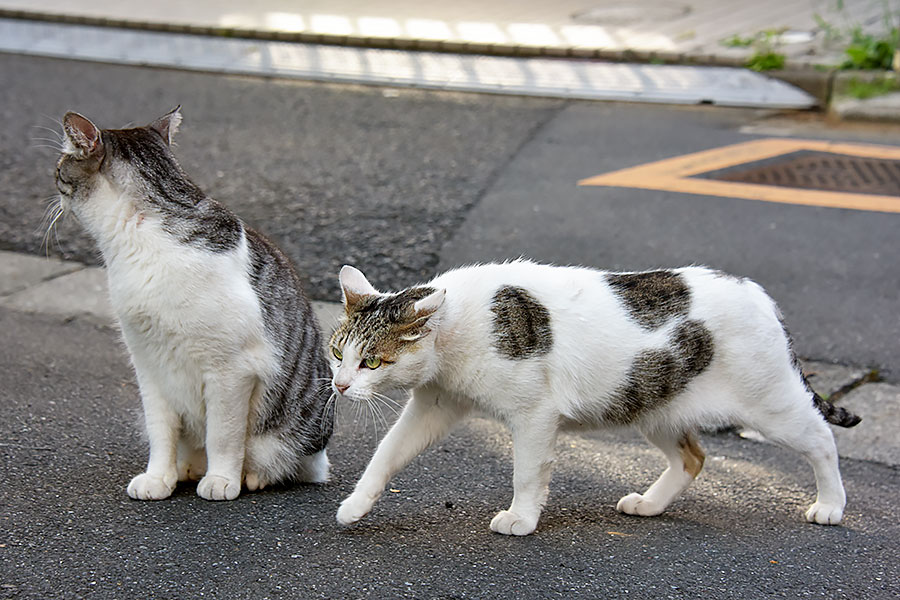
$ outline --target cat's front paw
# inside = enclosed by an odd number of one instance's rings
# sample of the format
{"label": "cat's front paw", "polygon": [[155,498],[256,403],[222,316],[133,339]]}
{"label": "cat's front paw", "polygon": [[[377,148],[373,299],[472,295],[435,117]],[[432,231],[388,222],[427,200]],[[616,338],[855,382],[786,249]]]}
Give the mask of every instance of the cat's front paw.
{"label": "cat's front paw", "polygon": [[232,500],[238,497],[241,490],[241,480],[218,475],[208,474],[199,481],[197,488],[197,494],[207,500],[215,501],[224,500]]}
{"label": "cat's front paw", "polygon": [[806,518],[808,522],[812,522],[824,525],[835,525],[839,524],[842,518],[843,511],[843,507],[838,505],[833,505],[816,501],[806,512]]}
{"label": "cat's front paw", "polygon": [[143,473],[134,477],[128,485],[127,490],[129,497],[136,500],[159,500],[167,498],[172,494],[176,484],[176,476],[165,476],[161,477],[148,474],[149,473]]}
{"label": "cat's front paw", "polygon": [[367,498],[361,494],[354,493],[345,499],[341,504],[337,512],[336,518],[338,523],[343,526],[348,526],[354,524],[365,516],[372,508],[374,501]]}
{"label": "cat's front paw", "polygon": [[638,493],[632,493],[620,499],[616,506],[616,510],[623,513],[640,516],[655,516],[660,514],[664,511],[665,507],[647,499],[642,495]]}
{"label": "cat's front paw", "polygon": [[505,535],[511,535],[522,536],[531,534],[535,529],[538,521],[538,517],[531,517],[523,516],[507,510],[498,512],[489,524],[492,531]]}

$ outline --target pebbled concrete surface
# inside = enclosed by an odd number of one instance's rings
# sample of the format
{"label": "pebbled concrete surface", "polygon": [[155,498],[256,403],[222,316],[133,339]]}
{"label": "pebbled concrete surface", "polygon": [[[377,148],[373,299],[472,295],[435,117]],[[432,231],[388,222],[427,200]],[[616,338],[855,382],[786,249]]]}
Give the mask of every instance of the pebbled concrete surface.
{"label": "pebbled concrete surface", "polygon": [[[366,264],[368,271],[387,286],[402,287],[433,276],[440,249],[500,168],[560,105],[560,101],[431,93],[234,77],[0,55],[0,116],[8,125],[0,133],[0,200],[0,249],[43,253],[41,221],[49,200],[56,195],[52,174],[58,157],[54,140],[59,121],[68,109],[78,111],[107,129],[151,121],[178,104],[183,104],[184,121],[176,140],[175,153],[189,176],[205,190],[276,241],[298,265],[311,296],[320,300],[340,297],[335,276],[344,263]],[[97,252],[71,217],[60,223],[49,247],[53,255],[99,265]]]}

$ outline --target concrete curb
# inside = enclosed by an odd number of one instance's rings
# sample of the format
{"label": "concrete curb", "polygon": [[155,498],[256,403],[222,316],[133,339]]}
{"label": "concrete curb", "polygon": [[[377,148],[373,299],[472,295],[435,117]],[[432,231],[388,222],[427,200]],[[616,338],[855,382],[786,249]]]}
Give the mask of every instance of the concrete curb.
{"label": "concrete curb", "polygon": [[[170,23],[138,20],[48,13],[48,12],[0,8],[0,18],[34,21],[214,37],[301,43],[363,48],[421,51],[526,58],[540,57],[547,58],[592,59],[605,61],[697,66],[744,67],[747,58],[714,54],[697,54],[648,50],[610,49],[572,46],[568,47],[493,43],[483,43],[399,37],[371,37],[303,32],[276,31],[237,27],[228,27]],[[788,83],[808,93],[816,99],[819,109],[838,119],[889,122],[900,122],[900,101],[886,101],[879,97],[866,100],[839,98],[836,94],[841,78],[856,75],[794,59],[788,61],[785,69],[765,72],[766,76]]]}
{"label": "concrete curb", "polygon": [[[0,307],[18,311],[56,316],[65,321],[81,318],[102,326],[114,326],[115,319],[107,298],[105,269],[18,253],[0,251]],[[839,453],[843,457],[900,465],[900,440],[893,432],[897,428],[896,415],[900,413],[900,386],[877,381],[877,374],[870,369],[803,360],[803,368],[813,388],[823,397],[832,399],[863,416],[863,424],[849,431],[834,427]],[[336,324],[342,312],[341,304],[334,302],[314,301],[313,307],[320,324],[326,333]],[[743,436],[753,441],[766,442],[757,433],[745,432]]]}
{"label": "concrete curb", "polygon": [[670,64],[743,67],[745,60],[737,57],[713,55],[693,55],[688,53],[621,49],[614,50],[585,47],[570,47],[449,41],[437,39],[417,39],[402,37],[370,37],[302,32],[272,31],[238,27],[207,26],[85,16],[56,14],[37,11],[16,10],[0,8],[0,18],[38,21],[196,35],[356,47],[488,55],[496,56],[601,59],[617,62],[655,62]]}

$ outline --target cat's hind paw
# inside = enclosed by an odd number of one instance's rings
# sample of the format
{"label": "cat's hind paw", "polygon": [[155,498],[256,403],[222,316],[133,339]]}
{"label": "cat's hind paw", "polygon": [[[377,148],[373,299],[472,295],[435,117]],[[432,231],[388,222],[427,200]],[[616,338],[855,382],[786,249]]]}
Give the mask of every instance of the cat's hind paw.
{"label": "cat's hind paw", "polygon": [[498,512],[489,524],[492,531],[505,535],[511,535],[522,536],[531,534],[535,529],[538,521],[538,517],[529,518],[507,510]]}
{"label": "cat's hind paw", "polygon": [[816,501],[805,513],[808,522],[826,525],[835,525],[839,524],[842,518],[843,510],[842,506],[828,504]]}
{"label": "cat's hind paw", "polygon": [[257,473],[252,471],[245,474],[245,485],[249,491],[255,491],[264,489],[268,485],[268,481]]}
{"label": "cat's hind paw", "polygon": [[345,499],[341,504],[337,512],[336,517],[338,523],[343,526],[348,526],[354,524],[368,514],[374,503],[374,501],[367,499],[363,495],[354,493]]}
{"label": "cat's hind paw", "polygon": [[208,474],[199,481],[197,488],[197,494],[203,498],[210,501],[231,500],[237,498],[241,490],[241,482],[239,478],[235,479],[213,474]]}
{"label": "cat's hind paw", "polygon": [[205,464],[202,469],[200,467],[188,462],[179,462],[177,466],[178,474],[178,481],[199,481],[203,476],[205,472]]}
{"label": "cat's hind paw", "polygon": [[665,510],[665,506],[649,500],[639,493],[631,493],[621,498],[617,504],[616,510],[626,514],[641,516],[655,516],[660,514]]}
{"label": "cat's hind paw", "polygon": [[171,495],[175,487],[177,477],[173,475],[160,477],[145,473],[141,473],[132,479],[127,488],[127,493],[132,499],[139,500],[159,500],[167,498]]}

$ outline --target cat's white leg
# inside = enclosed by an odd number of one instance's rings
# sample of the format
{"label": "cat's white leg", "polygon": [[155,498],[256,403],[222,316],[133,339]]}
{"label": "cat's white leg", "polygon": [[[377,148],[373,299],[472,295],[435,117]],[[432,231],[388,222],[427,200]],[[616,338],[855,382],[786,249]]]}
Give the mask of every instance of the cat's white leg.
{"label": "cat's white leg", "polygon": [[258,379],[254,375],[238,372],[230,373],[221,368],[217,373],[209,374],[204,377],[204,397],[206,405],[206,437],[207,471],[197,486],[197,494],[208,500],[232,500],[238,497],[241,489],[248,425],[250,398]]}
{"label": "cat's white leg", "polygon": [[817,497],[815,503],[808,508],[805,514],[807,521],[825,525],[835,525],[840,523],[846,502],[846,497],[840,474],[838,455],[832,432],[817,410],[813,407],[812,400],[804,397],[801,409],[794,414],[781,419],[771,419],[753,426],[770,440],[793,449],[801,453],[813,467],[817,486]]}
{"label": "cat's white leg", "polygon": [[534,531],[547,498],[555,453],[556,440],[558,431],[556,419],[544,414],[530,417],[529,422],[516,424],[512,427],[514,458],[514,497],[509,509],[497,513],[490,523],[491,530],[506,535],[528,535]]}
{"label": "cat's white leg", "polygon": [[176,447],[180,431],[180,418],[152,380],[150,376],[138,368],[135,362],[145,417],[145,423],[149,444],[149,456],[146,470],[132,479],[127,488],[127,493],[131,498],[139,500],[159,500],[169,497],[174,489],[178,479],[178,473],[176,465]]}
{"label": "cat's white leg", "polygon": [[438,395],[435,391],[420,388],[415,390],[398,419],[382,440],[351,495],[342,502],[337,513],[337,521],[343,525],[349,525],[358,521],[368,513],[393,475],[403,468],[417,455],[443,436],[468,412],[468,408],[453,399]]}
{"label": "cat's white leg", "polygon": [[634,493],[625,496],[619,500],[616,509],[624,513],[643,516],[654,516],[662,513],[665,509],[679,494],[685,490],[699,473],[703,466],[705,455],[693,434],[673,434],[669,432],[644,432],[645,437],[665,454],[669,465],[659,479],[650,486],[644,494]]}

